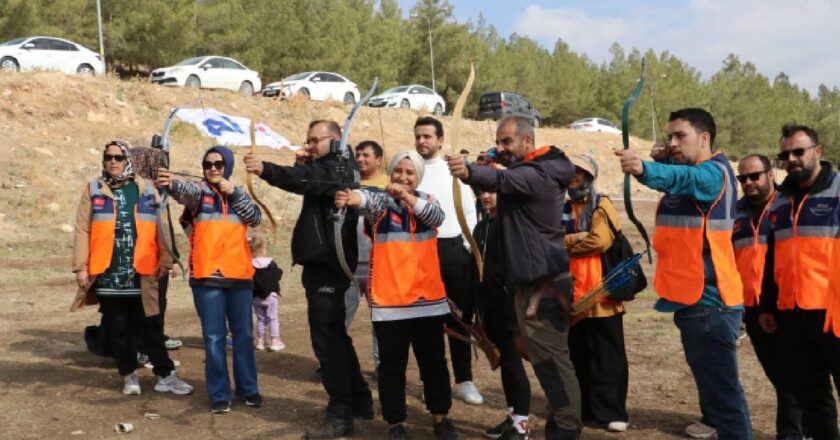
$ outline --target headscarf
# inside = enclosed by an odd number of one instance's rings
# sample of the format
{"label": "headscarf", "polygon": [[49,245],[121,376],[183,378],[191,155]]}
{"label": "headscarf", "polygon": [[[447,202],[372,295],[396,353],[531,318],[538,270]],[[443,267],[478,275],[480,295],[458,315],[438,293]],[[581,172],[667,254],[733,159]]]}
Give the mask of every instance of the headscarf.
{"label": "headscarf", "polygon": [[228,181],[233,172],[235,161],[233,152],[225,146],[221,146],[217,145],[210,148],[205,152],[202,158],[202,161],[206,160],[207,156],[211,153],[217,153],[221,155],[225,163],[225,167],[223,173],[223,178]]}
{"label": "headscarf", "polygon": [[414,150],[404,150],[397,153],[393,156],[387,168],[389,175],[391,174],[398,163],[404,159],[409,159],[412,163],[418,176],[418,185],[422,182],[425,166],[423,158]]}
{"label": "headscarf", "polygon": [[[103,153],[103,165],[102,176],[109,186],[113,186],[124,183],[126,181],[134,178],[135,174],[131,159],[130,150],[131,146],[128,142],[121,140],[115,139],[108,142],[105,146]],[[108,147],[113,145],[117,146],[121,149],[121,153],[125,158],[125,166],[122,172],[119,176],[114,177],[110,175],[105,167],[104,156],[106,154]]]}

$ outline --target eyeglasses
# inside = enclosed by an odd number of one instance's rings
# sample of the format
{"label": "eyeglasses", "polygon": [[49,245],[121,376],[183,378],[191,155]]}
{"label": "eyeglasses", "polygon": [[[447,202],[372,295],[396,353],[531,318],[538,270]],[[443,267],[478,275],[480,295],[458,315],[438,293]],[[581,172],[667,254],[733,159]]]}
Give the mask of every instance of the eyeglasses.
{"label": "eyeglasses", "polygon": [[103,162],[109,162],[111,161],[122,162],[126,160],[126,156],[124,155],[118,155],[104,154],[103,157]]}
{"label": "eyeglasses", "polygon": [[746,182],[749,178],[749,180],[754,182],[759,180],[761,176],[762,175],[768,172],[770,170],[763,170],[763,171],[742,175],[737,175],[736,177],[738,181],[742,184]]}
{"label": "eyeglasses", "polygon": [[212,162],[208,161],[204,161],[202,162],[202,166],[203,170],[209,170],[213,168],[220,170],[224,170],[225,166],[225,162],[222,160],[218,160],[220,161],[214,161]]}
{"label": "eyeglasses", "polygon": [[813,145],[808,147],[800,147],[787,151],[780,152],[777,156],[778,161],[788,161],[791,154],[796,157],[801,157],[805,155],[806,150],[817,147],[817,145]]}
{"label": "eyeglasses", "polygon": [[327,136],[319,137],[315,137],[309,138],[304,141],[305,145],[316,145],[325,139],[331,138],[334,136],[329,135]]}

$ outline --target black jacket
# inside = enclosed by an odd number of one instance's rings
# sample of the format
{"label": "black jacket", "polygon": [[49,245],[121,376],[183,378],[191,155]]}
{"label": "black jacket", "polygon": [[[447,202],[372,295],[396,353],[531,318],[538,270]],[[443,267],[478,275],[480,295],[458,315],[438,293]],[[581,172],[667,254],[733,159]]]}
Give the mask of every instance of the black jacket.
{"label": "black jacket", "polygon": [[504,270],[501,259],[502,253],[499,223],[496,217],[487,217],[479,221],[474,230],[473,235],[480,250],[483,255],[484,278],[477,286],[475,290],[475,296],[479,306],[499,306],[505,303],[506,292],[504,282]]}
{"label": "black jacket", "polygon": [[[324,276],[332,276],[348,284],[342,288],[348,288],[350,281],[341,269],[335,249],[334,230],[331,215],[335,208],[334,196],[337,190],[352,187],[353,175],[359,173],[356,163],[352,155],[342,170],[340,158],[333,154],[329,154],[310,163],[288,166],[282,166],[263,161],[263,171],[260,177],[271,185],[303,196],[303,204],[293,232],[291,247],[293,263],[303,265],[305,272],[307,267],[323,267],[329,270],[332,274],[320,274]],[[358,257],[356,228],[359,211],[352,209],[347,209],[341,232],[344,253],[351,272],[356,268]]]}

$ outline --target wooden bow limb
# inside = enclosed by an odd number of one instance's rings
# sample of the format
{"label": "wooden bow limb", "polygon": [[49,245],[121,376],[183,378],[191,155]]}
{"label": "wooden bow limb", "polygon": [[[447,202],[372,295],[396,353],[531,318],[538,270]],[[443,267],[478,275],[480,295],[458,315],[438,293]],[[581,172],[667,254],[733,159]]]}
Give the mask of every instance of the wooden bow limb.
{"label": "wooden bow limb", "polygon": [[[253,173],[247,173],[246,180],[248,192],[252,198],[269,218],[272,226],[272,237],[275,242],[277,239],[277,223],[272,213],[266,205],[256,194],[253,187]],[[250,125],[251,153],[254,154],[256,151],[255,119],[252,119]]]}
{"label": "wooden bow limb", "polygon": [[452,328],[445,327],[445,332],[455,338],[471,344],[482,350],[490,363],[491,370],[495,370],[499,365],[501,361],[500,351],[485,333],[480,317],[476,315],[474,323],[466,323],[463,319],[463,314],[456,304],[449,297],[447,300],[449,304],[451,314],[457,323],[463,327],[468,333],[469,337],[456,332]]}

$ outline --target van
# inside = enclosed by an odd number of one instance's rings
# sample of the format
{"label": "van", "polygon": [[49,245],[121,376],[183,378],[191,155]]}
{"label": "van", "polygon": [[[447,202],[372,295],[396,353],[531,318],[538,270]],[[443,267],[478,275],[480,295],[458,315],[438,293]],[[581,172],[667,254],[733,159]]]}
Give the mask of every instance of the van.
{"label": "van", "polygon": [[530,103],[524,96],[511,92],[489,92],[481,95],[479,102],[477,121],[489,119],[497,120],[509,115],[523,115],[533,118],[535,128],[539,127],[541,122],[541,118],[540,114]]}

